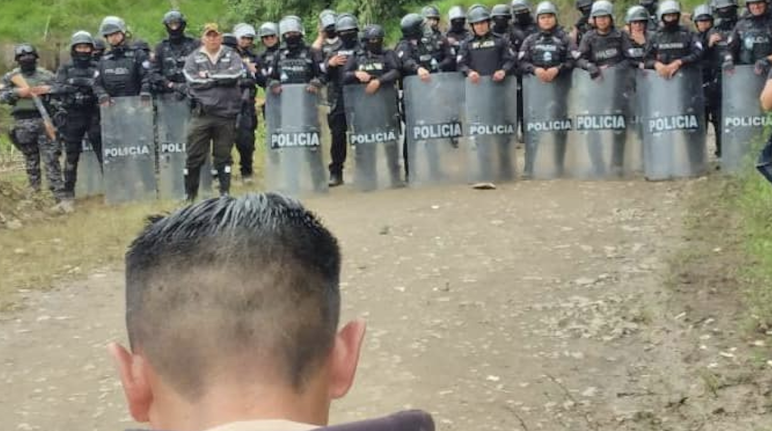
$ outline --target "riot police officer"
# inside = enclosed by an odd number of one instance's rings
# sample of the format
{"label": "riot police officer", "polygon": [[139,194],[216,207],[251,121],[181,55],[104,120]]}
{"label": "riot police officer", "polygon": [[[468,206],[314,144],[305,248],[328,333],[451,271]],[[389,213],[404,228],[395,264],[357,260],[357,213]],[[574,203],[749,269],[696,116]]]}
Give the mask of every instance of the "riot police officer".
{"label": "riot police officer", "polygon": [[401,72],[402,76],[418,75],[424,80],[428,80],[430,73],[453,71],[455,62],[452,55],[450,46],[443,36],[435,34],[431,29],[430,24],[417,14],[412,13],[404,16],[400,23],[402,37],[395,50],[397,56],[401,63]]}
{"label": "riot police officer", "polygon": [[513,20],[512,24],[514,29],[520,31],[524,36],[524,38],[538,31],[538,28],[533,18],[528,0],[512,0],[511,9]]}
{"label": "riot police officer", "polygon": [[[366,84],[365,90],[366,94],[375,94],[379,89],[394,86],[400,78],[399,64],[394,51],[384,48],[384,42],[385,34],[383,28],[379,25],[367,25],[362,33],[362,48],[349,58],[345,66],[343,78],[343,84]],[[387,145],[386,150],[390,168],[398,167],[399,150],[396,145]],[[374,168],[375,156],[368,148],[362,156],[361,162]],[[398,186],[400,181],[398,169],[390,169],[389,174],[391,178],[392,186]]]}
{"label": "riot police officer", "polygon": [[702,45],[695,34],[680,25],[680,18],[681,14],[680,5],[676,0],[666,0],[659,7],[659,15],[662,26],[657,32],[653,34],[646,50],[644,61],[644,66],[649,69],[655,69],[659,75],[668,79],[673,77],[680,68],[696,64],[701,58],[703,50]]}
{"label": "riot police officer", "polygon": [[714,20],[710,6],[703,4],[696,7],[692,13],[691,20],[694,22],[698,37],[703,47],[703,54],[699,62],[702,73],[703,88],[705,99],[705,114],[706,122],[710,122],[714,127],[717,149],[715,154],[720,155],[721,141],[720,109],[721,95],[720,79],[721,67],[721,54],[717,55],[718,50],[716,45],[709,42],[710,32],[713,28]]}
{"label": "riot police officer", "polygon": [[[37,109],[33,100],[33,96],[44,98],[51,90],[50,86],[54,80],[54,76],[51,72],[37,66],[39,57],[35,48],[27,43],[18,45],[14,49],[14,58],[19,67],[5,74],[0,82],[0,103],[8,104],[13,106],[11,113],[14,123],[10,131],[11,142],[24,155],[25,167],[30,187],[35,193],[41,190],[41,181],[40,162],[42,157],[49,188],[57,200],[62,199],[62,174],[59,160],[60,154],[59,146],[47,135],[45,125],[41,114]],[[21,77],[25,82],[21,82]]]}
{"label": "riot police officer", "polygon": [[583,36],[592,29],[592,25],[590,17],[593,0],[576,0],[575,7],[581,13],[571,32],[571,36],[576,46],[580,45]]}
{"label": "riot police officer", "polygon": [[551,82],[561,74],[570,73],[574,65],[572,53],[576,49],[567,34],[559,28],[557,20],[557,9],[554,4],[548,1],[543,1],[536,6],[536,18],[539,32],[528,36],[525,40],[518,56],[521,70],[524,74],[532,74],[538,77],[542,82]]}
{"label": "riot police officer", "polygon": [[649,18],[648,11],[642,6],[636,5],[629,8],[625,17],[630,45],[628,57],[635,66],[642,68],[644,59],[647,41],[650,39],[650,33],[647,29]]}
{"label": "riot police officer", "polygon": [[337,14],[333,11],[328,9],[321,12],[319,16],[319,29],[322,30],[318,32],[317,39],[312,43],[312,48],[321,52],[323,58],[327,56],[337,44],[339,40],[336,30],[336,26]]}
{"label": "riot police officer", "polygon": [[441,16],[439,10],[436,6],[432,5],[428,5],[423,8],[421,14],[423,17],[427,26],[428,26],[435,35],[441,35],[441,32],[439,28],[440,24]]}
{"label": "riot police officer", "polygon": [[466,26],[467,18],[463,7],[459,6],[452,6],[448,12],[449,22],[449,28],[445,35],[451,47],[454,56],[458,55],[459,49],[462,42],[469,36],[469,32]]}
{"label": "riot police officer", "polygon": [[510,39],[510,43],[512,38],[511,33],[512,28],[511,25],[512,15],[509,6],[505,4],[496,4],[491,8],[492,30],[493,33],[502,37]]}
{"label": "riot police officer", "polygon": [[150,84],[147,70],[143,65],[147,58],[142,50],[134,50],[128,46],[126,39],[127,28],[123,20],[114,16],[107,16],[100,25],[100,33],[107,41],[111,49],[103,56],[98,65],[98,72],[95,80],[94,89],[101,105],[107,105],[112,97],[141,96],[149,103],[150,99]]}
{"label": "riot police officer", "polygon": [[200,41],[187,36],[185,32],[187,21],[181,12],[173,10],[164,14],[163,21],[168,37],[156,46],[153,60],[151,64],[151,81],[153,91],[157,94],[175,92],[182,98],[187,94],[187,87],[185,78],[183,74],[185,59],[200,46]]}
{"label": "riot police officer", "polygon": [[473,34],[462,43],[458,56],[458,70],[465,74],[473,84],[478,83],[481,76],[491,76],[494,81],[501,81],[509,74],[513,72],[515,65],[515,54],[508,40],[494,34],[490,28],[491,18],[490,13],[486,7],[478,5],[470,9],[468,19]]}
{"label": "riot police officer", "polygon": [[264,88],[267,86],[267,82],[271,74],[270,68],[273,64],[275,55],[279,49],[279,33],[278,24],[271,22],[266,22],[261,25],[258,30],[258,36],[264,48],[259,54],[259,63],[261,67],[256,75],[256,80],[258,85]]}
{"label": "riot police officer", "polygon": [[241,23],[234,26],[233,34],[237,41],[236,51],[241,58],[244,65],[244,76],[238,81],[242,93],[241,102],[241,110],[237,118],[235,134],[235,144],[240,156],[240,170],[242,182],[246,184],[253,184],[253,157],[255,149],[255,132],[258,122],[256,108],[257,82],[256,75],[261,68],[258,56],[252,52],[256,31],[251,24]]}
{"label": "riot police officer", "polygon": [[106,49],[106,46],[104,40],[100,39],[95,39],[94,41],[94,45],[93,58],[96,62],[100,61]]}
{"label": "riot police officer", "polygon": [[[716,0],[713,6],[715,11],[714,24],[707,34],[707,41],[703,43],[703,47],[710,53],[706,55],[706,60],[703,64],[703,68],[711,70],[713,75],[712,86],[706,89],[706,107],[710,109],[709,114],[711,119],[717,119],[720,128],[722,99],[722,66],[729,49],[728,41],[738,21],[736,0]],[[722,146],[721,135],[717,128],[716,139],[716,156],[721,157]]]}
{"label": "riot police officer", "polygon": [[343,96],[343,79],[344,69],[348,61],[355,56],[360,47],[358,36],[359,29],[357,18],[351,14],[345,13],[337,17],[335,26],[339,40],[325,58],[324,68],[326,72],[328,85],[327,92],[327,99],[330,106],[330,111],[327,118],[331,134],[331,162],[329,166],[330,181],[328,186],[335,187],[343,184],[343,168],[345,163],[347,151],[347,126]]}
{"label": "riot police officer", "polygon": [[731,70],[734,64],[741,64],[745,65],[754,64],[756,68],[756,73],[760,75],[768,72],[772,63],[772,22],[768,15],[768,6],[765,0],[746,0],[746,6],[749,14],[738,22],[728,41],[727,52],[725,56],[724,69]]}
{"label": "riot police officer", "polygon": [[99,112],[97,98],[93,90],[94,77],[97,69],[93,57],[94,40],[88,32],[78,31],[71,37],[70,50],[71,62],[60,66],[56,76],[56,83],[52,92],[56,98],[60,101],[62,109],[61,116],[62,120],[59,126],[60,136],[64,144],[65,154],[64,177],[64,185],[63,194],[69,200],[74,199],[78,165],[82,148],[83,137],[87,134],[92,147],[101,165],[102,162],[101,135],[99,121]]}
{"label": "riot police officer", "polygon": [[596,0],[592,6],[590,16],[595,28],[589,31],[583,38],[579,46],[580,57],[577,61],[577,66],[587,71],[593,79],[600,77],[602,69],[618,65],[622,67],[627,66],[627,58],[631,47],[628,37],[616,28],[613,21],[613,6],[608,0]]}
{"label": "riot police officer", "polygon": [[645,8],[648,17],[647,24],[647,30],[651,32],[655,32],[659,29],[660,23],[660,19],[657,13],[657,0],[639,0],[639,5]]}

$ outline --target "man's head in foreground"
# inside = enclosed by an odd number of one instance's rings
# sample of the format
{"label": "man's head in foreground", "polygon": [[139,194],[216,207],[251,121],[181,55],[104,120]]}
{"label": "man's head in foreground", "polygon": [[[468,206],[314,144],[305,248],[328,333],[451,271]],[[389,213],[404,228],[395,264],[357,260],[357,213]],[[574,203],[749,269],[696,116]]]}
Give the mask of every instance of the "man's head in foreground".
{"label": "man's head in foreground", "polygon": [[117,365],[132,416],[139,422],[149,422],[152,428],[179,431],[196,431],[232,422],[267,419],[280,419],[325,426],[331,401],[346,394],[354,378],[365,327],[363,321],[350,322],[338,332],[340,253],[335,237],[296,200],[270,193],[208,200],[153,221],[132,244],[126,255],[126,320],[131,350],[115,344],[109,347]]}

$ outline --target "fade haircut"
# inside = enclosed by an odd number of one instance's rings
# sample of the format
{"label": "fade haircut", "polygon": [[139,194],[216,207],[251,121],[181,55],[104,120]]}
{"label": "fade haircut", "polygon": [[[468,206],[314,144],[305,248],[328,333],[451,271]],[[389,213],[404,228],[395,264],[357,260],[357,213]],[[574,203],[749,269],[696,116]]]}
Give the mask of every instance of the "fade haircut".
{"label": "fade haircut", "polygon": [[202,396],[211,382],[219,378],[258,379],[280,379],[301,393],[306,382],[327,357],[334,341],[340,310],[339,274],[341,257],[336,239],[315,216],[295,200],[275,193],[268,193],[208,200],[179,210],[165,217],[155,217],[131,245],[126,255],[126,321],[131,349],[144,355],[160,376],[184,397],[194,401]]}

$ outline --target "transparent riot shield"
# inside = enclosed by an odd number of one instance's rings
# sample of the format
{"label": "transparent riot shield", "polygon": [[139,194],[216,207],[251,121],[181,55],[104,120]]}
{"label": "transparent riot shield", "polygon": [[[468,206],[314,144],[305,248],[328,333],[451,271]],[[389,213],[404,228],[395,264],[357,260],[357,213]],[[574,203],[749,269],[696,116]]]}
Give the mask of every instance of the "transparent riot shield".
{"label": "transparent riot shield", "polygon": [[525,135],[526,150],[525,159],[525,173],[526,177],[538,179],[552,179],[562,177],[565,171],[564,162],[568,133],[572,128],[572,122],[568,114],[567,96],[571,88],[572,74],[559,74],[553,82],[545,83],[532,75],[523,76],[523,93],[525,110],[523,127]]}
{"label": "transparent riot shield", "polygon": [[77,171],[77,180],[75,186],[75,192],[77,197],[86,197],[98,195],[104,193],[104,187],[102,169],[96,154],[87,137],[84,137],[82,143],[82,151],[80,155]]}
{"label": "transparent riot shield", "polygon": [[394,86],[384,86],[372,94],[366,94],[365,85],[344,85],[344,104],[349,133],[349,139],[354,153],[355,163],[355,176],[354,183],[357,188],[364,191],[398,187],[402,185],[399,143],[400,139],[400,121],[398,107],[397,93]]}
{"label": "transparent riot shield", "polygon": [[736,172],[740,170],[749,156],[752,144],[763,141],[764,128],[772,124],[757,102],[766,81],[766,75],[759,76],[755,74],[753,65],[736,66],[732,72],[724,72],[722,78],[722,91],[721,124],[722,144],[721,165],[722,169],[731,172]]}
{"label": "transparent riot shield", "polygon": [[460,72],[431,74],[429,80],[424,82],[417,76],[406,77],[403,81],[407,144],[409,179],[410,186],[419,186],[423,184],[450,183],[464,183],[468,181],[466,166],[465,138],[463,129],[465,78]]}
{"label": "transparent riot shield", "polygon": [[269,92],[266,97],[267,154],[266,175],[266,182],[268,189],[281,191],[294,195],[310,193],[322,193],[328,190],[324,165],[316,94],[308,92],[306,84],[286,84],[279,95]]}
{"label": "transparent riot shield", "polygon": [[592,80],[587,71],[579,69],[573,70],[572,86],[569,98],[569,115],[573,122],[573,128],[570,132],[566,147],[565,172],[568,177],[583,179],[605,179],[621,177],[623,172],[626,144],[628,140],[629,114],[629,101],[632,91],[629,78],[630,68],[611,67],[602,71],[602,76]]}
{"label": "transparent riot shield", "polygon": [[467,126],[468,146],[468,172],[470,182],[512,181],[516,176],[516,153],[515,155],[517,120],[517,81],[513,78],[507,78],[501,82],[495,82],[489,77],[482,77],[477,85],[466,79],[465,86],[465,117]]}
{"label": "transparent riot shield", "polygon": [[[184,180],[184,170],[186,165],[187,151],[186,153],[188,125],[190,120],[190,102],[186,99],[181,100],[174,94],[164,94],[157,97],[156,104],[157,111],[156,117],[158,156],[158,190],[160,199],[176,200],[183,199],[185,195]],[[212,179],[211,154],[207,154],[205,165],[201,168],[199,195],[205,198],[212,195]]]}
{"label": "transparent riot shield", "polygon": [[671,79],[662,78],[656,72],[649,70],[643,71],[639,76],[637,84],[643,130],[644,158],[644,173],[648,180],[663,180],[696,176],[705,173],[707,168],[704,101],[700,68],[683,68]]}
{"label": "transparent riot shield", "polygon": [[151,105],[142,103],[139,96],[113,98],[111,106],[101,107],[101,123],[104,163],[105,200],[109,204],[156,199],[155,155],[153,125],[153,109]]}

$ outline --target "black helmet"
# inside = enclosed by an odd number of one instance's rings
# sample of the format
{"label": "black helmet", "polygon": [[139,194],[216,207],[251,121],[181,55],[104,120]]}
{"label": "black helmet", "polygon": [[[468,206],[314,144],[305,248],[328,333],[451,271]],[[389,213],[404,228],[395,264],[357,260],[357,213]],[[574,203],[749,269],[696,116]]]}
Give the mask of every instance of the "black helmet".
{"label": "black helmet", "polygon": [[362,41],[369,42],[373,41],[378,40],[382,41],[385,37],[385,33],[383,29],[380,25],[375,24],[371,24],[366,26],[362,34]]}
{"label": "black helmet", "polygon": [[27,55],[34,55],[35,58],[39,58],[37,51],[33,45],[27,43],[23,43],[15,46],[14,51],[14,59],[18,61],[20,57]]}
{"label": "black helmet", "polygon": [[83,31],[78,31],[72,35],[70,43],[70,49],[73,51],[76,45],[85,44],[91,45],[92,49],[95,48],[94,40],[90,33]]}
{"label": "black helmet", "polygon": [[187,22],[183,14],[179,11],[175,10],[171,10],[165,14],[162,21],[164,25],[169,26],[173,22],[179,22],[182,29],[186,26]]}
{"label": "black helmet", "polygon": [[530,13],[530,5],[527,0],[512,0],[511,5],[511,10],[513,15],[524,13]]}
{"label": "black helmet", "polygon": [[711,20],[709,21],[713,21],[712,12],[710,6],[706,4],[703,4],[696,7],[695,8],[692,14],[692,22]]}
{"label": "black helmet", "polygon": [[485,21],[490,21],[491,17],[490,11],[484,6],[480,5],[475,5],[470,8],[467,15],[467,20],[469,24],[473,24],[478,23]]}
{"label": "black helmet", "polygon": [[577,10],[581,10],[592,7],[593,1],[594,0],[576,0],[575,2],[575,6]]}
{"label": "black helmet", "polygon": [[94,45],[95,51],[103,51],[106,49],[106,45],[103,39],[95,39],[94,41]]}
{"label": "black helmet", "polygon": [[337,33],[353,30],[358,30],[359,27],[357,18],[353,14],[347,13],[343,13],[338,16],[336,22],[335,27]]}
{"label": "black helmet", "polygon": [[491,17],[505,17],[509,19],[513,18],[510,9],[510,7],[505,4],[497,4],[492,7],[491,12]]}
{"label": "black helmet", "polygon": [[424,18],[420,15],[416,13],[411,13],[406,15],[402,18],[400,22],[400,26],[403,37],[408,38],[420,38],[424,32],[422,27]]}
{"label": "black helmet", "polygon": [[439,10],[436,6],[432,5],[427,5],[429,6],[426,6],[422,9],[421,14],[424,18],[430,19],[435,19],[439,20],[440,18],[440,14]]}
{"label": "black helmet", "polygon": [[108,36],[108,35],[120,32],[125,34],[127,32],[127,28],[124,20],[118,17],[114,16],[106,16],[103,20],[100,26],[99,33],[104,37]]}
{"label": "black helmet", "polygon": [[333,10],[327,9],[320,12],[319,18],[322,29],[329,30],[327,29],[334,30],[337,18],[337,14]]}
{"label": "black helmet", "polygon": [[634,5],[628,9],[625,18],[625,23],[630,24],[633,22],[645,22],[649,21],[649,16],[648,12],[645,7],[638,5]]}
{"label": "black helmet", "polygon": [[234,34],[230,33],[224,33],[223,36],[223,42],[222,40],[223,45],[227,46],[231,48],[235,49],[238,47],[238,43],[237,39]]}

